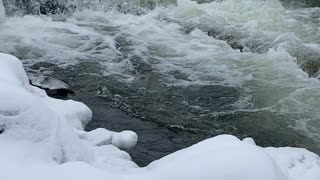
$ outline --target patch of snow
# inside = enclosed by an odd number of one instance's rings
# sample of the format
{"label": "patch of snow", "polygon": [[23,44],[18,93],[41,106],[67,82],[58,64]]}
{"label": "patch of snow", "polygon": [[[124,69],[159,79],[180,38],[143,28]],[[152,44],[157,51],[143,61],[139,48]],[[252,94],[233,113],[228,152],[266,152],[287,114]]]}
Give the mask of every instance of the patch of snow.
{"label": "patch of snow", "polygon": [[273,148],[269,147],[271,148],[265,148],[264,151],[272,157],[282,170],[288,176],[290,180],[319,180],[320,178],[320,157],[317,155],[305,149],[299,148],[286,147],[280,148]]}
{"label": "patch of snow", "polygon": [[247,180],[285,180],[287,179],[278,166],[263,150],[263,149],[257,146],[253,146],[243,142],[233,136],[227,135],[222,135],[201,142],[195,145],[167,156],[159,160],[154,162],[147,167],[152,172],[149,177],[156,177],[152,179],[165,179],[176,180],[180,179],[189,180],[199,179],[204,180],[209,180],[213,179],[226,180],[240,179]]}

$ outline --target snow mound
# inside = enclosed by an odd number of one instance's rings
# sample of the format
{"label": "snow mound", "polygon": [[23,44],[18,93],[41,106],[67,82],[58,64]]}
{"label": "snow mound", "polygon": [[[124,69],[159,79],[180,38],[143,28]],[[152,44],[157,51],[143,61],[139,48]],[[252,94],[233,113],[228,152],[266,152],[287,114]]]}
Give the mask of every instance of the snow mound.
{"label": "snow mound", "polygon": [[[51,98],[46,95],[45,91],[30,85],[29,80],[24,70],[21,62],[16,58],[12,56],[0,53],[0,127],[1,133],[0,140],[0,144],[8,141],[9,138],[12,142],[28,142],[28,146],[34,146],[43,149],[42,153],[47,162],[64,163],[74,161],[83,161],[89,163],[95,163],[98,158],[97,153],[101,154],[94,145],[90,144],[79,137],[78,132],[83,130],[86,124],[91,120],[92,112],[87,106],[82,103],[70,100],[65,101]],[[126,153],[118,150],[120,154],[122,153],[125,155],[119,157],[120,161],[124,160],[129,161]],[[16,143],[15,149],[22,149],[18,143]],[[109,148],[111,153],[115,150]],[[132,166],[132,162],[127,162]],[[126,142],[135,144],[135,142]]]}
{"label": "snow mound", "polygon": [[107,130],[102,128],[98,128],[89,132],[79,131],[78,133],[80,138],[84,139],[96,146],[106,145],[110,145],[111,144],[119,148],[120,149],[129,149],[135,146],[138,140],[138,137],[136,133],[132,131],[123,131],[118,133]]}
{"label": "snow mound", "polygon": [[68,180],[72,179],[83,180],[91,179],[138,180],[225,180],[320,180],[320,157],[315,154],[304,149],[292,148],[264,148],[257,146],[252,138],[247,138],[242,141],[232,135],[223,135],[208,139],[192,146],[174,153],[152,163],[144,168],[138,168],[128,153],[120,150],[131,148],[137,143],[138,138],[137,134],[131,131],[115,132],[100,128],[89,132],[84,131],[85,125],[90,121],[92,114],[91,110],[82,103],[69,100],[65,101],[49,98],[44,91],[31,85],[20,61],[15,57],[0,53],[0,168],[1,172],[0,180],[44,180]]}
{"label": "snow mound", "polygon": [[263,149],[270,155],[270,157],[274,159],[281,169],[291,180],[319,180],[320,178],[320,157],[317,155],[308,151],[308,150],[300,148],[285,147],[283,148],[267,148]]}
{"label": "snow mound", "polygon": [[241,180],[286,180],[286,177],[275,162],[260,147],[245,143],[233,136],[227,135],[224,135],[203,141],[189,148],[180,151],[154,162],[147,167],[152,171],[152,177],[162,177],[152,179],[166,179],[177,180],[181,179],[188,180],[194,180],[196,173],[197,179],[206,180],[216,179],[223,180],[243,179]]}
{"label": "snow mound", "polygon": [[198,179],[205,180],[258,180],[320,180],[320,157],[317,155],[305,149],[288,147],[280,148],[264,148],[257,146],[252,138],[246,138],[242,141],[235,137],[230,135],[221,135],[210,139],[205,140],[197,144],[190,147],[174,153],[152,163],[146,169],[147,173],[139,179],[174,180],[194,180]]}

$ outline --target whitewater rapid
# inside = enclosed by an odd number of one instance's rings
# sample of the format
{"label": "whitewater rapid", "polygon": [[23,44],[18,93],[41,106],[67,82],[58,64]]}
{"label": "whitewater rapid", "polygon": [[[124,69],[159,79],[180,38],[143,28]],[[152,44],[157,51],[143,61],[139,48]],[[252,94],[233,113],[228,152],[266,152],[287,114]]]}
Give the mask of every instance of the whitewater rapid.
{"label": "whitewater rapid", "polygon": [[[97,64],[97,75],[102,76],[108,81],[100,87],[98,94],[107,95],[119,103],[120,108],[140,118],[153,118],[154,121],[185,129],[209,131],[222,121],[227,121],[234,129],[240,129],[237,133],[245,135],[250,134],[252,129],[247,130],[240,124],[254,124],[263,131],[277,132],[288,129],[307,137],[318,143],[318,145],[299,141],[297,145],[318,149],[320,142],[320,96],[318,74],[320,63],[320,8],[307,8],[287,9],[277,0],[249,0],[245,1],[227,0],[201,4],[188,0],[178,0],[177,3],[167,3],[165,7],[159,6],[152,10],[144,10],[139,13],[132,13],[114,8],[89,9],[89,5],[69,16],[65,15],[42,16],[34,15],[7,18],[0,26],[0,42],[0,51],[14,55],[21,59],[30,73],[50,75],[54,72],[49,68],[32,69],[35,63],[44,62],[51,63],[61,68],[69,68],[83,62],[92,62]],[[113,84],[132,90],[128,92],[114,90]],[[224,92],[220,96],[211,95],[216,86]],[[203,95],[200,91],[204,90],[209,91]],[[0,4],[0,14],[4,9]],[[192,97],[198,93],[200,98]],[[219,129],[212,134],[219,134]],[[112,81],[113,85],[107,85]]]}

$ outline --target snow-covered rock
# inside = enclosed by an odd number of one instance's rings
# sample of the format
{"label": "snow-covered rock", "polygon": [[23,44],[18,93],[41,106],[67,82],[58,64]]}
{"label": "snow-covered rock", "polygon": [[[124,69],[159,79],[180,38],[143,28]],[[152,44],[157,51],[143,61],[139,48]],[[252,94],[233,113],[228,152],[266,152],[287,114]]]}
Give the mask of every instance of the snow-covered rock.
{"label": "snow-covered rock", "polygon": [[138,138],[137,134],[131,131],[122,131],[122,132],[115,134],[113,134],[112,140],[112,144],[115,146],[120,148],[121,149],[129,149],[135,146],[137,142]]}
{"label": "snow-covered rock", "polygon": [[41,75],[37,75],[29,73],[28,76],[32,85],[42,89],[46,91],[47,95],[51,97],[57,97],[64,98],[68,96],[70,94],[74,94],[75,92],[70,89],[68,85],[64,82],[58,79],[49,76]]}
{"label": "snow-covered rock", "polygon": [[90,120],[92,115],[91,110],[81,102],[59,100],[48,97],[44,91],[30,85],[22,64],[18,59],[12,56],[0,53],[0,180],[57,180],[68,180],[72,179],[83,180],[93,179],[98,180],[108,179],[119,180],[148,180],[152,179],[159,180],[279,180],[320,180],[320,157],[315,154],[304,149],[292,148],[263,148],[256,145],[253,139],[247,138],[242,141],[233,136],[223,135],[208,139],[183,150],[174,153],[152,163],[144,168],[138,168],[128,153],[120,150],[133,147],[137,142],[137,135],[131,131],[125,131],[118,133],[101,128],[88,132],[83,131],[85,126]]}
{"label": "snow-covered rock", "polygon": [[107,130],[102,128],[98,128],[89,132],[79,131],[78,133],[80,138],[86,140],[96,146],[107,145],[111,144],[119,148],[120,149],[129,149],[135,146],[138,140],[138,137],[136,133],[132,131],[123,131],[118,133]]}
{"label": "snow-covered rock", "polygon": [[40,76],[36,76],[32,75],[31,77],[29,74],[29,77],[33,85],[42,87],[43,88],[52,89],[50,90],[57,89],[69,89],[69,86],[65,83],[63,81],[56,79],[52,77],[42,75]]}

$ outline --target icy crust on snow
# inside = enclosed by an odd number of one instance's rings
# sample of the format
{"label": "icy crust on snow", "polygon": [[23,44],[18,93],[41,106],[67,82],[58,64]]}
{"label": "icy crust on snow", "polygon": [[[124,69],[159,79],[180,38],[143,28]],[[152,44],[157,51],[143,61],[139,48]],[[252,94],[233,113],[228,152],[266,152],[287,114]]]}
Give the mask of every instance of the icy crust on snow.
{"label": "icy crust on snow", "polygon": [[0,180],[54,180],[58,179],[63,180],[75,179],[80,180],[94,179],[133,180],[199,180],[312,180],[320,180],[320,160],[319,156],[304,149],[285,147],[287,148],[263,148],[256,145],[253,139],[249,138],[242,140],[230,135],[223,135],[208,139],[190,147],[174,153],[152,163],[147,167],[139,168],[131,159],[129,154],[121,150],[132,148],[137,142],[138,138],[137,134],[131,131],[125,131],[118,133],[101,128],[88,132],[83,131],[85,126],[90,120],[92,115],[91,110],[81,102],[59,100],[48,97],[44,91],[30,85],[28,78],[20,61],[15,57],[0,53],[0,163]]}

